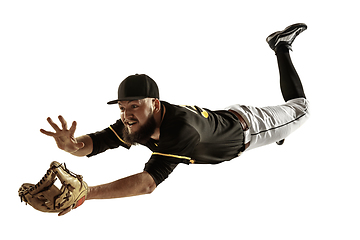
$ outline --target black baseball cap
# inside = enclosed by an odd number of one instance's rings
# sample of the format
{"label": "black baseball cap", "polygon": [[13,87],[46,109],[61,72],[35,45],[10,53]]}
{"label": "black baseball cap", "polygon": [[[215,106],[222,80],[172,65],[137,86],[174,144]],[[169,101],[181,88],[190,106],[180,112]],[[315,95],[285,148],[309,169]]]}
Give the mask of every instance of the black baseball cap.
{"label": "black baseball cap", "polygon": [[137,100],[147,98],[155,98],[159,99],[159,92],[158,87],[155,81],[148,76],[144,74],[135,74],[128,77],[121,82],[118,89],[118,99],[109,102],[106,104],[116,104],[120,101],[126,101]]}

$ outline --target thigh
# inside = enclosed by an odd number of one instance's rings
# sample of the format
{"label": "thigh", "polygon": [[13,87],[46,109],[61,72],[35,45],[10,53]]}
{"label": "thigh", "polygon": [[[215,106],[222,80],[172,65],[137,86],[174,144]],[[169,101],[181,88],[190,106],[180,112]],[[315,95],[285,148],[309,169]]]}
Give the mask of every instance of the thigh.
{"label": "thigh", "polygon": [[309,103],[307,99],[303,98],[298,98],[289,101],[282,105],[265,107],[256,107],[240,105],[233,105],[228,108],[237,112],[240,114],[249,122],[250,126],[251,141],[248,150],[251,149],[279,141],[285,138],[301,126],[309,117]]}

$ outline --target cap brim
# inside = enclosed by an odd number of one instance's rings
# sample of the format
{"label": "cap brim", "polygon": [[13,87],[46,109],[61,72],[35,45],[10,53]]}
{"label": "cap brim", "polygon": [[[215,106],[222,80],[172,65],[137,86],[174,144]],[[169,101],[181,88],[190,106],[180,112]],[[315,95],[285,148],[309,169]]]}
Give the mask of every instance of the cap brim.
{"label": "cap brim", "polygon": [[107,102],[108,105],[109,103],[109,105],[118,103],[119,100],[115,100]]}
{"label": "cap brim", "polygon": [[138,100],[146,98],[147,97],[141,96],[137,96],[139,97],[128,97],[120,99],[110,101],[106,104],[112,105],[110,104],[116,104],[120,101],[129,101]]}

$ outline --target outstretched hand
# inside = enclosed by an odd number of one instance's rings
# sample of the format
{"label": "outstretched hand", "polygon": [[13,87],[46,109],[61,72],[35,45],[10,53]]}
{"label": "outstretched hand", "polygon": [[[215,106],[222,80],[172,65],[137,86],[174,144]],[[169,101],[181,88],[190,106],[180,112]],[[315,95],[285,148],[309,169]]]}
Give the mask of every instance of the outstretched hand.
{"label": "outstretched hand", "polygon": [[40,128],[40,132],[48,136],[50,136],[54,138],[58,147],[62,150],[63,150],[69,153],[73,153],[84,147],[86,145],[82,142],[77,142],[74,136],[74,135],[76,128],[77,123],[74,120],[70,128],[68,130],[67,123],[64,118],[60,115],[58,118],[61,123],[62,127],[62,129],[59,128],[57,124],[56,125],[50,117],[46,118],[48,122],[52,127],[55,131],[55,134],[54,132],[50,132]]}

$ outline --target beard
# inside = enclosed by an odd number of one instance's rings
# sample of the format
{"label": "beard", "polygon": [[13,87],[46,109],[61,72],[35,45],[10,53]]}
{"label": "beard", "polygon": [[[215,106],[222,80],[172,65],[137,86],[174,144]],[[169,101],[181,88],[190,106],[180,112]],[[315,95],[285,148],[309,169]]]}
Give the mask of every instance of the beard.
{"label": "beard", "polygon": [[153,114],[148,119],[144,124],[144,125],[139,128],[139,130],[133,133],[130,133],[127,127],[124,127],[123,132],[123,137],[126,143],[133,145],[142,144],[146,144],[146,142],[150,140],[151,136],[154,134],[156,127],[156,122]]}

